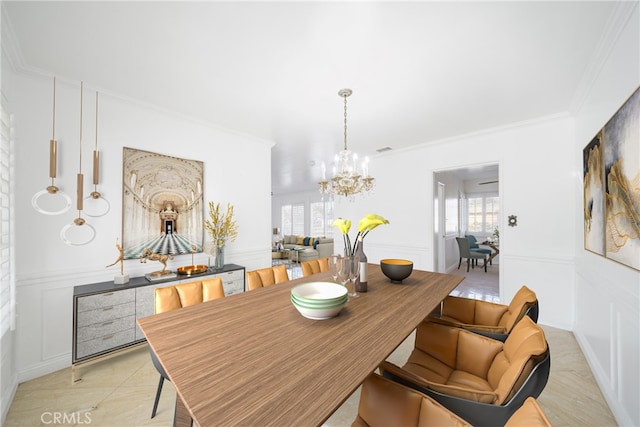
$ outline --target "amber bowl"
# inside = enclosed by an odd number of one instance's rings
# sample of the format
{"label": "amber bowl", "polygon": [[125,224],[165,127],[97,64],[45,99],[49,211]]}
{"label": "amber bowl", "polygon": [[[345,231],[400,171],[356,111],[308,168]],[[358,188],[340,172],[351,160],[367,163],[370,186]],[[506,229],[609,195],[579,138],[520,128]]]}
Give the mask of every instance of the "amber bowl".
{"label": "amber bowl", "polygon": [[180,275],[186,276],[190,276],[203,273],[207,271],[208,270],[208,266],[204,265],[191,265],[193,266],[189,266],[179,267],[177,270],[177,274]]}
{"label": "amber bowl", "polygon": [[384,259],[380,261],[381,269],[384,275],[390,279],[392,283],[402,283],[402,281],[411,275],[413,267],[413,262],[408,260],[396,259]]}

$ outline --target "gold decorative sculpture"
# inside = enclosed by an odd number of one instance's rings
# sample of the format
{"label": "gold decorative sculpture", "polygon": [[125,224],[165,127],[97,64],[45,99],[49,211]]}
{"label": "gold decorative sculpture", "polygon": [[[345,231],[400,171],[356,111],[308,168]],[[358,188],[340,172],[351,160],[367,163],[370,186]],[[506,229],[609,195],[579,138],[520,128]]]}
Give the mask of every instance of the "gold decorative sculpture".
{"label": "gold decorative sculpture", "polygon": [[118,239],[116,239],[116,247],[119,253],[119,257],[111,264],[107,265],[106,268],[108,268],[120,262],[120,275],[114,277],[114,283],[121,284],[128,283],[129,279],[129,276],[124,274],[123,268],[124,252],[123,247],[119,243]]}
{"label": "gold decorative sculpture", "polygon": [[140,258],[140,263],[146,263],[147,260],[158,261],[163,265],[162,270],[150,273],[150,276],[156,278],[174,274],[170,271],[166,271],[167,263],[168,260],[173,260],[173,255],[160,254],[154,253],[150,248],[145,248],[142,252]]}

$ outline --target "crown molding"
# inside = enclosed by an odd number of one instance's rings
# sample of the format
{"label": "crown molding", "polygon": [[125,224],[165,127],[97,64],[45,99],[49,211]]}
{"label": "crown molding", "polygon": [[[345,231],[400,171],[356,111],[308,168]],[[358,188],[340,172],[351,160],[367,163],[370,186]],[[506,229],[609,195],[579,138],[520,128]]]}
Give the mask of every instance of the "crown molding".
{"label": "crown molding", "polygon": [[579,83],[570,106],[569,111],[574,115],[582,109],[599,76],[611,54],[616,44],[629,23],[639,3],[636,1],[631,2],[619,2],[617,3],[604,28],[603,33],[592,55],[591,59],[582,76]]}
{"label": "crown molding", "polygon": [[25,63],[20,46],[11,22],[5,9],[4,2],[2,2],[0,15],[0,32],[1,46],[4,59],[8,60],[10,67],[16,71],[25,71]]}

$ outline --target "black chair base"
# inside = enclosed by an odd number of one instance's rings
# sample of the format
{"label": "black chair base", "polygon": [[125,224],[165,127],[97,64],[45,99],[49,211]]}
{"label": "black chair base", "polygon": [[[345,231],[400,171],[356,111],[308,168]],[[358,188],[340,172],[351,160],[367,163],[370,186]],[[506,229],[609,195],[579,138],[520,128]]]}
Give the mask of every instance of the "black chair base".
{"label": "black chair base", "polygon": [[158,405],[159,403],[161,393],[164,381],[164,378],[161,374],[156,394],[153,408],[151,416],[151,418],[154,418],[156,414]]}

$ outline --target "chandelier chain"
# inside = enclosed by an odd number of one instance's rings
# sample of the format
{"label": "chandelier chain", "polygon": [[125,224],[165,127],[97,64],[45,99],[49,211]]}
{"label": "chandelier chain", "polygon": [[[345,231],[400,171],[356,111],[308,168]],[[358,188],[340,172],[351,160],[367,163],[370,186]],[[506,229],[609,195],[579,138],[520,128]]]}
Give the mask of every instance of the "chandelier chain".
{"label": "chandelier chain", "polygon": [[345,94],[344,97],[344,149],[346,152],[347,148],[347,96],[349,96]]}

